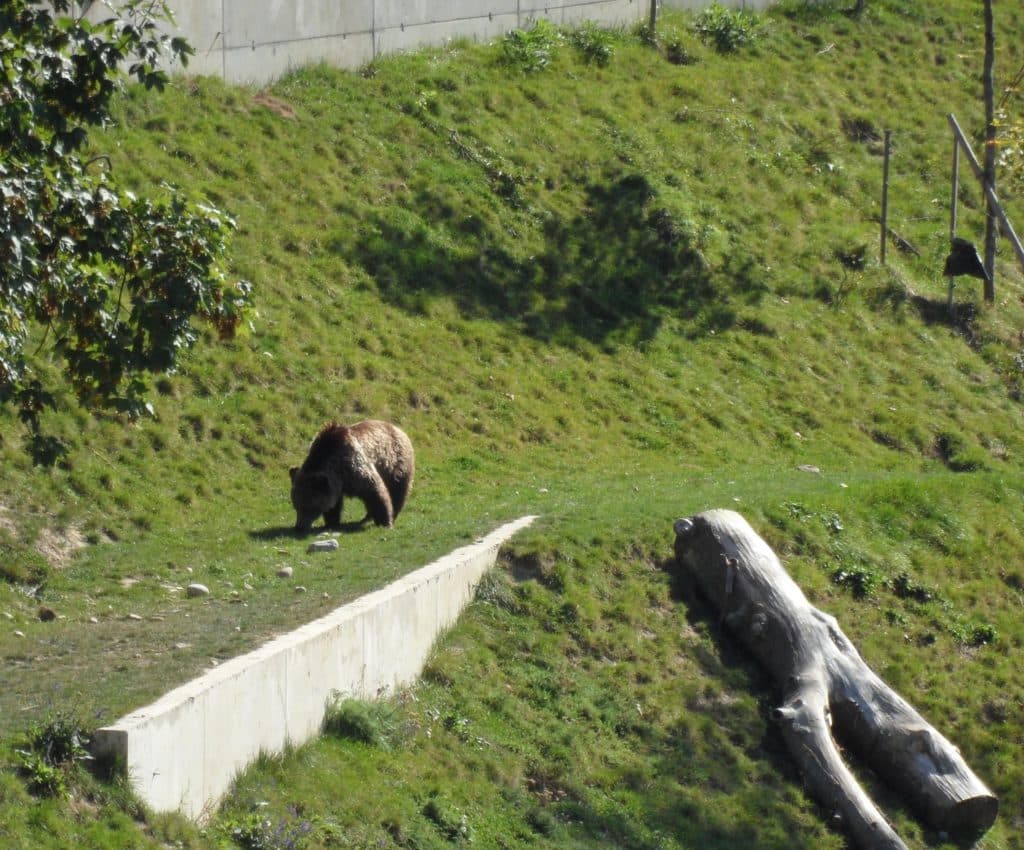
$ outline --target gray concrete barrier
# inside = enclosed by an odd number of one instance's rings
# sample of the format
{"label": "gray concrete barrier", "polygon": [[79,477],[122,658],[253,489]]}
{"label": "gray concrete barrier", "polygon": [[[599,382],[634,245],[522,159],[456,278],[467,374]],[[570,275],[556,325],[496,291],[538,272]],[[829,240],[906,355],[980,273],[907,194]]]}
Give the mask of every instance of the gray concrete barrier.
{"label": "gray concrete barrier", "polygon": [[239,773],[262,753],[280,753],[288,744],[299,745],[319,734],[329,701],[337,695],[375,699],[415,680],[440,633],[452,625],[471,598],[482,575],[494,564],[500,546],[516,532],[536,519],[530,515],[508,523],[471,545],[459,549],[389,585],[242,656],[229,661],[97,732],[93,743],[97,756],[113,759],[125,769],[134,792],[154,811],[179,811],[199,821],[212,812]]}
{"label": "gray concrete barrier", "polygon": [[[650,0],[443,0],[429,3],[418,0],[297,0],[282,3],[278,0],[167,0],[175,19],[173,34],[183,36],[196,51],[187,69],[174,67],[171,71],[219,77],[231,83],[264,85],[299,67],[322,62],[341,68],[355,70],[383,55],[461,39],[487,41],[526,27],[539,18],[570,27],[588,21],[604,26],[628,26],[650,19]],[[110,17],[118,0],[87,0],[79,4],[92,21]],[[660,0],[659,7],[695,10],[707,7],[712,0]],[[773,0],[724,0],[723,6],[762,11]]]}
{"label": "gray concrete barrier", "polygon": [[[540,18],[567,25],[587,20],[604,25],[628,25],[644,19],[649,12],[649,0],[443,0],[428,3],[421,0],[297,0],[287,3],[276,0],[167,0],[176,20],[173,34],[182,36],[196,49],[186,72],[199,75],[218,76],[231,83],[265,84],[296,68],[319,62],[354,70],[383,55],[463,38],[476,41],[491,40]],[[82,3],[90,20],[109,18],[117,1]]]}

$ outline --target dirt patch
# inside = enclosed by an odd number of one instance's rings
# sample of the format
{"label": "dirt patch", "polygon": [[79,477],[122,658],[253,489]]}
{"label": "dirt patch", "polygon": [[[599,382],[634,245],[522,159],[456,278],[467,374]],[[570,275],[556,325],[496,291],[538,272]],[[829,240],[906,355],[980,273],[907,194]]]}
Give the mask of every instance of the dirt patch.
{"label": "dirt patch", "polygon": [[[81,530],[74,526],[58,531],[45,526],[38,534],[33,545],[34,550],[54,569],[60,569],[68,564],[76,552],[87,545],[87,541]],[[8,536],[13,540],[22,540],[24,531],[19,525],[13,512],[8,506],[0,503],[0,532]]]}
{"label": "dirt patch", "polygon": [[87,545],[87,541],[79,529],[72,526],[59,533],[45,527],[40,533],[35,542],[35,550],[44,557],[51,567],[59,569],[67,565],[76,552]]}
{"label": "dirt patch", "polygon": [[264,92],[260,92],[254,96],[253,101],[256,105],[262,106],[280,116],[290,120],[296,120],[297,116],[293,108],[286,103]]}
{"label": "dirt patch", "polygon": [[0,503],[0,529],[12,536],[16,536],[17,532],[17,527],[13,519],[10,515],[10,509],[4,505]]}

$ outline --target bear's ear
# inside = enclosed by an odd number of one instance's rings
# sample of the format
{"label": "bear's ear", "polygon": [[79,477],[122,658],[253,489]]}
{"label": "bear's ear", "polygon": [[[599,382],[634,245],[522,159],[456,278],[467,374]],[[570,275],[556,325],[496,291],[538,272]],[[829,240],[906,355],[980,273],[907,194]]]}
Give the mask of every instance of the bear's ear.
{"label": "bear's ear", "polygon": [[294,466],[289,469],[290,480],[294,483],[297,474],[300,467]]}

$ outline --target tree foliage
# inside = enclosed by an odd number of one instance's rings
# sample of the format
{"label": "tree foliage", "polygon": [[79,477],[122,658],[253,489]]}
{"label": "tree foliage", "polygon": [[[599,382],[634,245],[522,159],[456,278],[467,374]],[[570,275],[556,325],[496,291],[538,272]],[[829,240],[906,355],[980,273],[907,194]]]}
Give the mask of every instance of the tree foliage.
{"label": "tree foliage", "polygon": [[40,415],[55,403],[53,390],[32,365],[42,351],[56,357],[80,403],[91,409],[113,409],[134,417],[146,412],[146,374],[173,370],[181,354],[199,337],[195,319],[209,323],[223,339],[233,336],[248,300],[248,283],[228,284],[219,265],[233,221],[214,207],[193,204],[169,186],[159,199],[143,199],[113,185],[104,157],[84,158],[89,130],[107,122],[112,98],[125,74],[149,88],[161,88],[168,79],[157,63],[171,57],[184,64],[192,50],[184,40],[166,35],[157,25],[171,16],[163,0],[127,0],[112,18],[95,24],[73,14],[69,1],[6,0],[0,7],[0,271],[0,403],[16,405],[39,451],[47,445],[40,434]]}

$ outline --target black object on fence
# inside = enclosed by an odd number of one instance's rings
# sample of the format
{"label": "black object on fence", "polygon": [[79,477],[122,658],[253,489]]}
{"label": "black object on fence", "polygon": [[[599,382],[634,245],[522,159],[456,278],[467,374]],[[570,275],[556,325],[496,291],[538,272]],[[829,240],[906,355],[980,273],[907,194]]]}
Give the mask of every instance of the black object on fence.
{"label": "black object on fence", "polygon": [[951,277],[964,275],[977,278],[989,282],[989,275],[974,244],[968,240],[958,237],[952,237],[951,253],[946,257],[943,275],[947,277]]}

